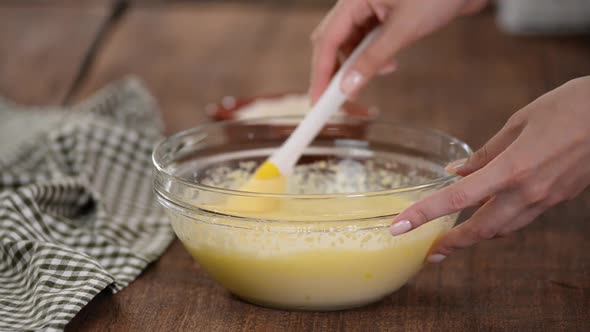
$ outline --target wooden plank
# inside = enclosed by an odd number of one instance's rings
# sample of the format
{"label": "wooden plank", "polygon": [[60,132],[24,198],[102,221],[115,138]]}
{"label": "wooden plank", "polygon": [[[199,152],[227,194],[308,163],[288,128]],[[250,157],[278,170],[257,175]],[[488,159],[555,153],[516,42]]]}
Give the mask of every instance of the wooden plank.
{"label": "wooden plank", "polygon": [[108,16],[108,5],[94,5],[90,7],[80,6],[75,8],[43,5],[27,5],[21,6],[4,2],[0,7],[0,95],[21,103],[32,104],[58,104],[62,103],[76,76],[86,54],[101,26]]}
{"label": "wooden plank", "polygon": [[440,129],[458,137],[476,147],[480,146],[496,132],[513,113],[544,93],[573,78],[590,74],[590,45],[587,38],[528,38],[509,36],[497,30],[492,13],[488,12],[479,16],[461,19],[403,52],[399,57],[400,67],[398,72],[373,84],[366,94],[383,112],[383,117],[389,121],[401,121]]}
{"label": "wooden plank", "polygon": [[[589,329],[588,310],[590,306],[590,262],[586,254],[590,249],[590,193],[546,213],[528,229],[507,238],[488,242],[454,255],[438,266],[429,266],[406,286],[380,303],[349,311],[325,313],[276,311],[246,304],[232,297],[208,278],[176,240],[172,247],[135,282],[117,295],[102,294],[82,311],[69,326],[69,330],[101,331],[106,329],[131,331],[154,330],[227,331],[414,331],[437,330],[447,331],[494,330],[534,331],[547,330],[580,331]],[[203,106],[227,94],[248,95],[307,89],[309,54],[308,34],[325,13],[321,10],[184,4],[179,6],[135,7],[100,54],[79,98],[116,78],[132,72],[143,78],[160,103],[170,132],[190,127],[205,120]],[[382,119],[433,127],[452,133],[477,147],[498,130],[512,113],[539,95],[571,78],[590,73],[590,46],[584,38],[554,39],[528,39],[505,36],[495,28],[491,14],[486,14],[459,21],[400,55],[401,68],[395,75],[372,84],[362,100],[382,108]]]}
{"label": "wooden plank", "polygon": [[207,103],[218,101],[223,95],[248,95],[290,90],[306,90],[308,81],[309,55],[309,34],[322,16],[322,11],[302,11],[280,10],[267,7],[174,5],[176,6],[151,6],[133,9],[117,32],[99,55],[80,96],[82,98],[106,83],[129,74],[134,74],[142,78],[161,104],[169,133],[190,127],[205,120],[204,108]]}

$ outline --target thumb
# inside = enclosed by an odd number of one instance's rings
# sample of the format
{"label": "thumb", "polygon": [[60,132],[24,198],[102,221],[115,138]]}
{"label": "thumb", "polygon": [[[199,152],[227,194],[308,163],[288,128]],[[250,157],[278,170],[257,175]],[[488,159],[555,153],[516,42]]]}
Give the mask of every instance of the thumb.
{"label": "thumb", "polygon": [[341,91],[351,99],[355,98],[363,87],[383,69],[393,62],[393,59],[399,50],[408,44],[412,35],[412,25],[407,23],[408,20],[399,15],[394,12],[383,25],[380,31],[373,40],[351,65],[345,73],[341,85]]}

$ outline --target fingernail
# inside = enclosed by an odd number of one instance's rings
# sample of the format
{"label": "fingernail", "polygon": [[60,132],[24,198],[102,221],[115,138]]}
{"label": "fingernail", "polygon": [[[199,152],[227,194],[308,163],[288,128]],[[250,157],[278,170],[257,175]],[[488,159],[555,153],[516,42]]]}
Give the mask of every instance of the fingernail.
{"label": "fingernail", "polygon": [[344,78],[341,84],[341,90],[345,95],[350,96],[354,94],[360,87],[364,81],[364,77],[360,72],[356,71],[350,71]]}
{"label": "fingernail", "polygon": [[439,263],[443,261],[447,256],[446,256],[442,254],[433,254],[428,257],[427,260],[430,263]]}
{"label": "fingernail", "polygon": [[382,76],[390,74],[397,70],[397,66],[393,63],[389,63],[391,64],[388,64],[379,70],[378,75]]}
{"label": "fingernail", "polygon": [[452,162],[448,164],[445,168],[445,171],[449,173],[454,174],[462,167],[464,166],[467,160],[468,159],[464,158]]}
{"label": "fingernail", "polygon": [[392,236],[397,236],[405,233],[412,229],[412,224],[407,220],[404,220],[397,222],[390,226],[390,232]]}

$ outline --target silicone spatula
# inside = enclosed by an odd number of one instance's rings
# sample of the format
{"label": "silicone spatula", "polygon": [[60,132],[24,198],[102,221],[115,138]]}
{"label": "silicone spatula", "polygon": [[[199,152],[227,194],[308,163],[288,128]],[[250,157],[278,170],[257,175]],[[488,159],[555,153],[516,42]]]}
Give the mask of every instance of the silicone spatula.
{"label": "silicone spatula", "polygon": [[[253,175],[240,190],[254,192],[279,193],[285,190],[285,176],[291,174],[295,165],[306,148],[318,134],[332,115],[340,109],[347,98],[340,88],[344,74],[350,65],[369,44],[380,29],[376,28],[367,35],[342,65],[322,95],[290,136],[256,171]],[[267,205],[263,202],[250,207],[249,210],[256,210]]]}
{"label": "silicone spatula", "polygon": [[305,149],[318,134],[325,125],[329,118],[339,110],[348,97],[341,91],[340,87],[343,75],[349,66],[370,43],[376,34],[378,29],[375,29],[366,36],[344,63],[331,81],[328,87],[313,107],[306,115],[302,121],[291,135],[275,153],[258,168],[254,175],[255,178],[262,179],[267,179],[290,174],[293,168]]}

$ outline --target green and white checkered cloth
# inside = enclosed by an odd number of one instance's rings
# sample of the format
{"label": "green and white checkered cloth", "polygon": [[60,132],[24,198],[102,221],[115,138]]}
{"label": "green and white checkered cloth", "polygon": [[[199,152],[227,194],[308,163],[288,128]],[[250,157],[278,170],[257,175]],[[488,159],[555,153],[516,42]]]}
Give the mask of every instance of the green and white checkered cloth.
{"label": "green and white checkered cloth", "polygon": [[0,99],[0,331],[43,330],[62,330],[72,317],[96,295],[106,288],[115,293],[134,280],[148,264],[158,258],[170,243],[174,236],[161,208],[156,203],[151,184],[151,154],[154,143],[160,138],[156,107],[150,95],[133,79],[110,86],[86,102],[69,109],[26,109]]}

